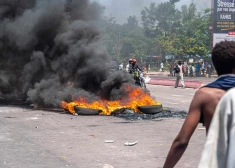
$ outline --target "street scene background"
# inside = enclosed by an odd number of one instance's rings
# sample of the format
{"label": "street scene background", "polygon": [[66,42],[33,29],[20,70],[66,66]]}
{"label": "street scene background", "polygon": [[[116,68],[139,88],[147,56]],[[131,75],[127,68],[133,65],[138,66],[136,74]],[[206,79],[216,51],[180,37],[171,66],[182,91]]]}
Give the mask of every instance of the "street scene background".
{"label": "street scene background", "polygon": [[[212,4],[202,0],[187,2],[183,0],[143,1],[143,0],[118,1],[60,0],[56,1],[40,0],[0,0],[0,7],[0,147],[0,167],[7,168],[22,168],[26,167],[35,168],[88,168],[149,168],[162,167],[172,143],[180,129],[188,112],[189,105],[197,89],[198,89],[218,78],[211,61],[211,52],[213,45]],[[139,95],[129,96],[131,92],[136,90],[150,98],[151,102],[162,104],[163,110],[175,115],[151,119],[137,118],[119,118],[115,116],[104,115],[76,115],[72,108],[76,106],[75,102],[91,104],[95,102],[100,102],[108,107],[109,103],[113,103],[137,100]],[[200,123],[193,135],[187,150],[176,167],[183,168],[197,168],[206,137],[205,129]],[[127,66],[130,59],[135,60],[137,65],[143,70],[143,75],[146,81],[146,88],[141,88],[133,83],[133,75],[128,74]],[[176,77],[173,70],[180,59],[183,63],[185,68],[185,87],[174,88]]]}

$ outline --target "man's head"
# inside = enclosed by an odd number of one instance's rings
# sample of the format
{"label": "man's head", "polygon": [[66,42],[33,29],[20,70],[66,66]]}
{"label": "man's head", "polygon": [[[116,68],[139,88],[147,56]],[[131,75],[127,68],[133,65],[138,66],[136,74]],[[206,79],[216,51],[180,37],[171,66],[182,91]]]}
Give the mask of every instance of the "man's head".
{"label": "man's head", "polygon": [[129,60],[129,64],[132,64],[133,60],[131,57]]}
{"label": "man's head", "polygon": [[235,42],[233,41],[223,41],[221,42],[216,44],[212,51],[212,60],[215,68],[219,76],[221,75],[235,73]]}
{"label": "man's head", "polygon": [[178,64],[181,65],[182,63],[181,59],[179,62],[178,60]]}
{"label": "man's head", "polygon": [[136,59],[134,59],[132,61],[134,65],[136,63]]}

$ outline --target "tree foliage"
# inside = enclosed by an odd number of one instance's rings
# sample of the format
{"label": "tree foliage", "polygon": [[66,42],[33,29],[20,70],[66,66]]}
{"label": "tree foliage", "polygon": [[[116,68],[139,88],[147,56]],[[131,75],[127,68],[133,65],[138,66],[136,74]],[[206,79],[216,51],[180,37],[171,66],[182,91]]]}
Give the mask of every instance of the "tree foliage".
{"label": "tree foliage", "polygon": [[163,2],[159,4],[151,3],[149,7],[145,7],[141,12],[142,26],[140,26],[136,16],[129,16],[126,23],[122,25],[116,23],[114,18],[105,19],[105,30],[103,36],[103,41],[107,48],[113,60],[120,62],[126,61],[130,58],[138,58],[140,61],[145,57],[156,55],[161,56],[163,60],[166,55],[174,55],[181,59],[182,59],[187,55],[194,55],[207,56],[211,49],[211,34],[209,27],[211,24],[211,9],[207,9],[202,12],[198,12],[194,3],[191,3],[189,6],[183,5],[180,10],[175,7],[175,3],[180,0],[171,0],[167,2]]}

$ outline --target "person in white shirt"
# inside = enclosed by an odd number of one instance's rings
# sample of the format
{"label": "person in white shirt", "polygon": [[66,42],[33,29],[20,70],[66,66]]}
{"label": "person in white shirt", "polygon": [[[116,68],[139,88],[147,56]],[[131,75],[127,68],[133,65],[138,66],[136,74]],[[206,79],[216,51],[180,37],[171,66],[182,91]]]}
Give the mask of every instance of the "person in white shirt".
{"label": "person in white shirt", "polygon": [[150,71],[150,64],[148,64],[148,69],[147,67],[149,73]]}
{"label": "person in white shirt", "polygon": [[203,61],[201,67],[202,75],[205,76],[205,65]]}
{"label": "person in white shirt", "polygon": [[119,66],[119,70],[122,71],[123,69],[123,64],[122,62]]}
{"label": "person in white shirt", "polygon": [[129,64],[127,64],[126,67],[126,72],[129,72]]}
{"label": "person in white shirt", "polygon": [[164,65],[162,62],[160,65],[160,71],[163,72],[164,70],[163,71]]}
{"label": "person in white shirt", "polygon": [[183,88],[185,88],[184,80],[183,75],[184,77],[184,68],[182,64],[182,61],[178,61],[178,65],[176,65],[176,67],[174,69],[176,78],[175,87],[176,89],[178,87],[179,81],[180,79],[182,87]]}

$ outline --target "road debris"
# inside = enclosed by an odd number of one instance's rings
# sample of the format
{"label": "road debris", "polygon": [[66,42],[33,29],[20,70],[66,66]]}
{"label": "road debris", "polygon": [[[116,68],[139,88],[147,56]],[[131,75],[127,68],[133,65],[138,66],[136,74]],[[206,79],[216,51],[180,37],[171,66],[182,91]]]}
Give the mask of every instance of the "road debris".
{"label": "road debris", "polygon": [[114,143],[114,141],[112,140],[105,140],[105,143]]}
{"label": "road debris", "polygon": [[134,111],[127,109],[125,109],[120,112],[121,111],[116,111],[111,114],[114,116],[120,118],[124,118],[124,119],[133,121],[136,120],[152,120],[158,118],[180,118],[185,119],[188,114],[187,112],[183,111],[175,111],[172,109],[164,109],[161,113],[153,114],[149,114],[135,113]]}
{"label": "road debris", "polygon": [[205,130],[207,128],[203,127],[202,128],[198,128],[198,130]]}
{"label": "road debris", "polygon": [[106,164],[102,167],[105,168],[114,168],[114,167],[108,164]]}
{"label": "road debris", "polygon": [[132,142],[128,142],[128,140],[125,144],[125,146],[132,146],[136,145],[138,141]]}
{"label": "road debris", "polygon": [[88,135],[94,137],[95,138],[97,137],[93,134],[90,134],[92,135]]}

